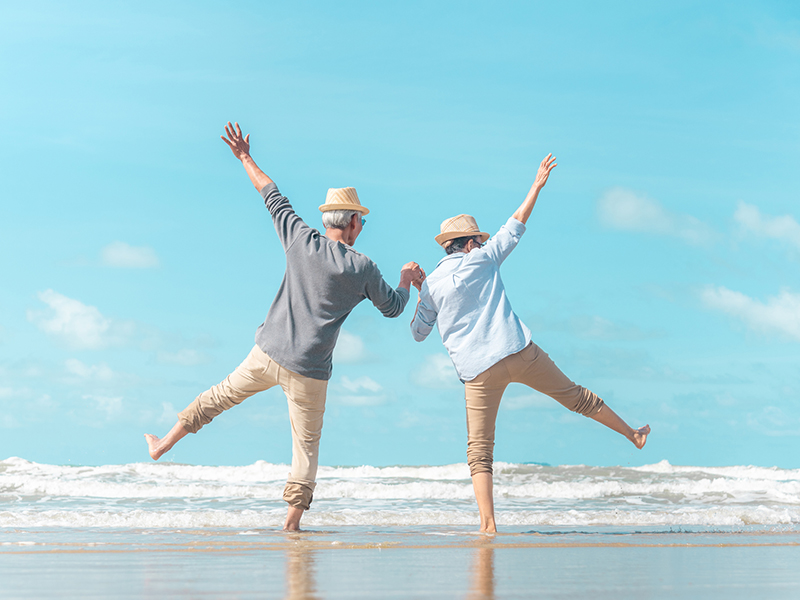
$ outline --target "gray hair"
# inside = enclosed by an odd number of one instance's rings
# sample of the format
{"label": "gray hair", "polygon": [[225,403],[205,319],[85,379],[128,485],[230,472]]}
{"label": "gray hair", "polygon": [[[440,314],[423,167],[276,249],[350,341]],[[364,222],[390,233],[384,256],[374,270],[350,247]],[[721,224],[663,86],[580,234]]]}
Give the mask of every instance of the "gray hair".
{"label": "gray hair", "polygon": [[346,210],[333,210],[329,211],[323,212],[322,217],[323,226],[327,229],[345,229],[350,223],[353,215],[361,215],[360,211]]}
{"label": "gray hair", "polygon": [[444,248],[448,255],[465,250],[467,245],[470,240],[474,240],[477,244],[481,244],[481,236],[467,236],[456,238],[445,243]]}

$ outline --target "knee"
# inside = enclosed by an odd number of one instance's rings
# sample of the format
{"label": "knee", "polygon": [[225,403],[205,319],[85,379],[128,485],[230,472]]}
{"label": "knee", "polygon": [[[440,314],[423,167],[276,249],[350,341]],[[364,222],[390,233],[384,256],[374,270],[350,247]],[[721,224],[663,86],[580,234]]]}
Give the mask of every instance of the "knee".
{"label": "knee", "polygon": [[601,409],[604,404],[603,400],[589,390],[582,388],[582,392],[572,408],[570,410],[587,417],[590,417],[594,415]]}

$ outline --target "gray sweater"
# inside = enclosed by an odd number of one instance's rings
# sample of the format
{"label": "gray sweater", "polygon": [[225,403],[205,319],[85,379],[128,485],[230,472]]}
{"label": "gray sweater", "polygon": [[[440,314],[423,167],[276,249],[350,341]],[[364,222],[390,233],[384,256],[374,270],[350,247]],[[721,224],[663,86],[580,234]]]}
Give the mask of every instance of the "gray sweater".
{"label": "gray sweater", "polygon": [[286,255],[286,269],[283,280],[264,322],[258,329],[255,336],[256,343],[263,351],[284,368],[304,376],[321,380],[329,380],[332,372],[332,355],[342,324],[353,308],[363,300],[368,298],[385,317],[397,317],[402,313],[409,298],[409,291],[403,288],[393,289],[383,278],[375,263],[342,242],[332,241],[305,223],[294,211],[287,198],[281,195],[273,182],[264,187],[260,192],[273,219],[278,236]]}

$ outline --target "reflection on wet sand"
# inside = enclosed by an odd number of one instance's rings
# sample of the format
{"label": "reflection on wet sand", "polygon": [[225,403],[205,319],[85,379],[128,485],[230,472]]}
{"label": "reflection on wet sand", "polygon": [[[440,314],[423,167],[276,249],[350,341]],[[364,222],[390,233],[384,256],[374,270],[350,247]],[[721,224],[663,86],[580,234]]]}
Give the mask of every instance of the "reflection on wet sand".
{"label": "reflection on wet sand", "polygon": [[304,540],[300,539],[295,541],[294,545],[286,551],[286,566],[285,570],[286,578],[286,600],[319,600],[320,596],[317,593],[315,566],[315,554],[311,546]]}
{"label": "reflection on wet sand", "polygon": [[492,540],[487,540],[486,544],[476,548],[473,555],[472,566],[471,586],[469,594],[467,597],[470,600],[494,600],[495,596],[494,567],[494,548],[491,544]]}

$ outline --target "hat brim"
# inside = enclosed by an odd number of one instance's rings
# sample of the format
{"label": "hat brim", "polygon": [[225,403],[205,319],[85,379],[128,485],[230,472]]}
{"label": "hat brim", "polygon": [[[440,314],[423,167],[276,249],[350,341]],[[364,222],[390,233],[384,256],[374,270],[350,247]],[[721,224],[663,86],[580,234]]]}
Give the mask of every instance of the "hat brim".
{"label": "hat brim", "polygon": [[365,207],[361,205],[352,204],[348,203],[340,203],[336,204],[333,203],[329,204],[324,204],[319,206],[319,210],[322,212],[327,212],[337,210],[348,210],[357,211],[364,215],[368,214],[370,211]]}
{"label": "hat brim", "polygon": [[451,231],[449,232],[441,233],[435,237],[435,241],[440,245],[441,245],[450,240],[462,237],[470,237],[481,236],[481,243],[485,243],[489,238],[490,234],[485,232],[467,231]]}

